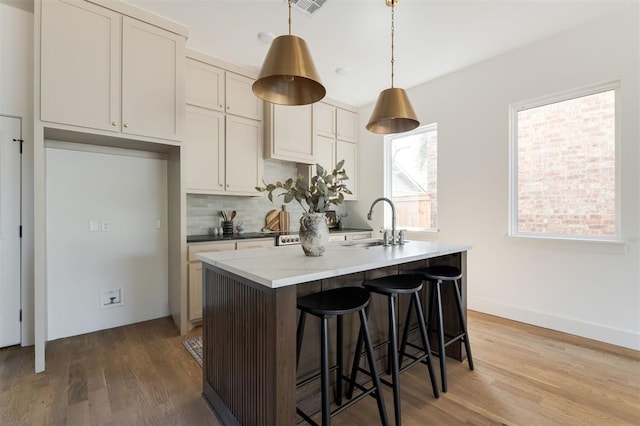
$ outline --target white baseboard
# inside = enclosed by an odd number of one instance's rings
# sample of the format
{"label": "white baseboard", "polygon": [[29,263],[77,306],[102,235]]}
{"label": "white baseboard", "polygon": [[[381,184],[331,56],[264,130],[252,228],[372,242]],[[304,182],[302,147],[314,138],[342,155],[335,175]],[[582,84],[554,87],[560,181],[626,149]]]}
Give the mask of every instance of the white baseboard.
{"label": "white baseboard", "polygon": [[626,330],[604,326],[599,324],[582,321],[543,312],[536,311],[516,306],[500,304],[492,301],[473,298],[468,298],[468,309],[517,321],[570,334],[640,351],[640,333],[630,330]]}

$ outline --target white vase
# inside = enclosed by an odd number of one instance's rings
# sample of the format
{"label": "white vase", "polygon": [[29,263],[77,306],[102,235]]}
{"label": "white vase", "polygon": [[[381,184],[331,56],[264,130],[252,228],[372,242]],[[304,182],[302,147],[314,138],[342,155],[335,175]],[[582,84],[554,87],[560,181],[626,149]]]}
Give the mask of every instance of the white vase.
{"label": "white vase", "polygon": [[327,225],[325,213],[304,213],[300,220],[300,230],[299,228],[300,243],[306,256],[322,256],[329,241],[329,230]]}

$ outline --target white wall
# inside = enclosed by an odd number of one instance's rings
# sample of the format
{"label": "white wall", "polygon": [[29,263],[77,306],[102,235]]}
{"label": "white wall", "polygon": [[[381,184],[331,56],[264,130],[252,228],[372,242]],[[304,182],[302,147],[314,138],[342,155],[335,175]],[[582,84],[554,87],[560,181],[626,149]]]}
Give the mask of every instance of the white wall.
{"label": "white wall", "polygon": [[33,13],[0,3],[0,114],[22,118],[23,157],[22,162],[22,223],[23,227],[22,250],[22,308],[23,312],[22,333],[22,346],[34,344],[33,299],[33,194],[33,65]]}
{"label": "white wall", "polygon": [[[168,315],[167,175],[167,161],[156,154],[81,145],[48,142],[46,148],[47,274],[48,340],[55,339],[161,317]],[[124,306],[104,309],[100,307],[100,290],[120,287],[124,290]],[[89,220],[110,220],[110,232],[89,232]],[[156,218],[161,220],[161,230],[153,229]],[[85,152],[86,149],[109,152]]]}
{"label": "white wall", "polygon": [[[638,245],[640,209],[639,146],[639,11],[636,3],[627,11],[554,36],[411,89],[407,91],[422,124],[438,122],[439,174],[438,178],[439,234],[418,237],[473,244],[473,248],[469,253],[468,302],[471,309],[640,350],[640,259]],[[591,84],[621,80],[622,150],[619,154],[622,170],[622,229],[626,245],[514,238],[507,237],[508,226],[509,136],[509,104]],[[356,205],[359,217],[364,217],[371,201],[384,192],[382,167],[363,167],[367,164],[383,164],[383,137],[363,131],[360,140],[361,200]],[[360,109],[361,129],[365,129],[373,104]],[[375,229],[383,224],[379,213],[373,225]]]}

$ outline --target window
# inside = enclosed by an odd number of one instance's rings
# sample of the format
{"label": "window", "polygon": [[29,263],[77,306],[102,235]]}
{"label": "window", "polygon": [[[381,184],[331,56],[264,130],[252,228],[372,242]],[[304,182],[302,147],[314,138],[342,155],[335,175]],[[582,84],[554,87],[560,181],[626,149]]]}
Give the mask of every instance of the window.
{"label": "window", "polygon": [[590,239],[615,239],[619,236],[618,213],[618,191],[616,167],[616,85],[608,85],[512,107],[511,174],[511,235]]}
{"label": "window", "polygon": [[414,230],[437,230],[437,124],[431,124],[409,132],[385,136],[386,160],[386,178],[387,196],[395,203],[397,227]]}

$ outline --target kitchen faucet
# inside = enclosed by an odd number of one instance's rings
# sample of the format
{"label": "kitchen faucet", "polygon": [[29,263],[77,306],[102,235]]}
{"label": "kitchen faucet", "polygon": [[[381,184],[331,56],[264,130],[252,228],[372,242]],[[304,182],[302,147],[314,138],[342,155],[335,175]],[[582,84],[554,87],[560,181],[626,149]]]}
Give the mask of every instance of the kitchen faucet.
{"label": "kitchen faucet", "polygon": [[[401,241],[396,241],[396,221],[395,206],[393,202],[388,198],[384,197],[381,197],[374,200],[367,215],[367,220],[372,220],[372,215],[373,209],[376,204],[381,201],[386,201],[391,206],[392,212],[392,227],[391,244],[393,245],[404,244],[403,239],[398,239]],[[387,244],[385,237],[385,245]]]}

